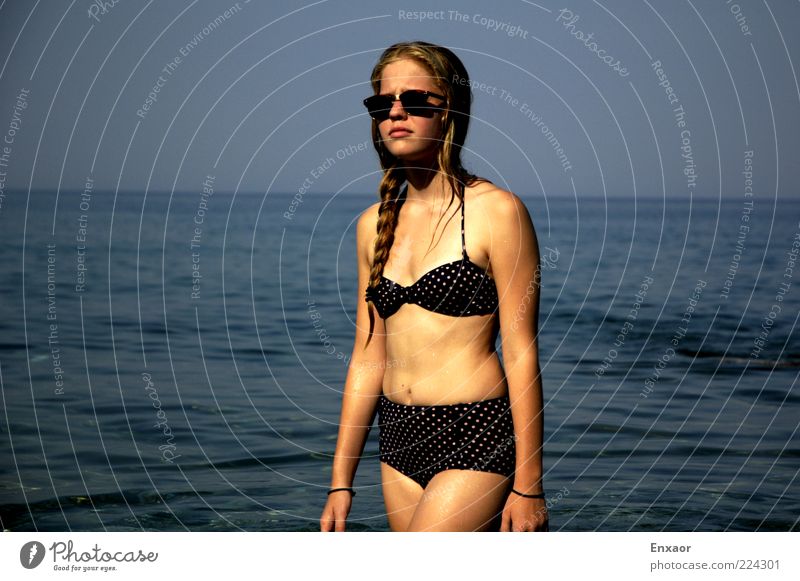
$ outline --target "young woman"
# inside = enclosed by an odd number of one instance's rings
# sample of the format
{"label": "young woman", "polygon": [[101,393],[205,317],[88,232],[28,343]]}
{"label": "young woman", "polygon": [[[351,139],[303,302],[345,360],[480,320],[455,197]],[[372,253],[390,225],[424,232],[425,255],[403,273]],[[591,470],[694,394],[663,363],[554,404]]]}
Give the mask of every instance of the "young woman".
{"label": "young woman", "polygon": [[[548,531],[542,474],[543,402],[537,342],[539,299],[539,248],[527,207],[513,194],[465,171],[460,159],[470,117],[471,92],[468,75],[461,61],[450,50],[423,41],[394,44],[382,54],[371,75],[374,94],[364,102],[372,118],[372,136],[383,170],[379,202],[364,211],[357,222],[358,300],[355,341],[345,386],[330,491],[320,522],[322,531],[343,531],[355,492],[351,484],[377,411],[382,486],[389,524],[393,531]],[[498,331],[502,337],[503,364],[494,348]]]}

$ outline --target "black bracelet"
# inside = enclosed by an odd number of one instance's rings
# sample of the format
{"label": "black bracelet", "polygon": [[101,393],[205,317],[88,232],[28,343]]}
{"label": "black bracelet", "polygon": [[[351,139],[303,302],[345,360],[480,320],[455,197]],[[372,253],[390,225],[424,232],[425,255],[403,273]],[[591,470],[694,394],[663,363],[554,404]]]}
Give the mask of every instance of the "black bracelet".
{"label": "black bracelet", "polygon": [[512,487],[512,492],[523,497],[528,498],[545,498],[545,494],[544,492],[537,494],[524,494],[515,490]]}
{"label": "black bracelet", "polygon": [[342,487],[340,488],[336,488],[328,490],[327,494],[329,495],[334,492],[339,491],[346,490],[350,492],[352,497],[356,495],[356,491],[352,488],[348,487]]}

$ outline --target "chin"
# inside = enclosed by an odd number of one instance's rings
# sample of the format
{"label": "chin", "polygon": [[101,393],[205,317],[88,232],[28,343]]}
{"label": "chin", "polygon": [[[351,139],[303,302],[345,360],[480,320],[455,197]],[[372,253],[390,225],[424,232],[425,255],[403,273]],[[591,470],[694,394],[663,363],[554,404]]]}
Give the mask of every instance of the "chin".
{"label": "chin", "polygon": [[410,144],[400,144],[387,141],[385,144],[389,152],[394,156],[406,162],[426,160],[431,160],[436,158],[438,151],[425,148],[421,148],[415,147]]}

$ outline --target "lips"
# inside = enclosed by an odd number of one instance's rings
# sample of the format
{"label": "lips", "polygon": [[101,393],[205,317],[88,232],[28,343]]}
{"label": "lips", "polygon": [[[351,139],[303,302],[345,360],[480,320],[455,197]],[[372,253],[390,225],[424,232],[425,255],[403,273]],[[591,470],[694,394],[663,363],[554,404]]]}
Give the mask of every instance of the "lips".
{"label": "lips", "polygon": [[407,136],[411,134],[411,131],[403,127],[396,127],[391,129],[389,133],[389,137],[393,137],[394,138]]}

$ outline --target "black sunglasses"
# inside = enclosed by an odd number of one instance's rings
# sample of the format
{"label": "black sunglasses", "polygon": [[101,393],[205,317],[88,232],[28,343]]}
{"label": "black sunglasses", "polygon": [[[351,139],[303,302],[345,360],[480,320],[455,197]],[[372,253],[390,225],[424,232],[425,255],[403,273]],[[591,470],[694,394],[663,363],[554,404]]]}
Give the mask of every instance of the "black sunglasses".
{"label": "black sunglasses", "polygon": [[447,100],[444,96],[428,91],[417,90],[411,89],[395,95],[374,95],[362,100],[371,117],[378,121],[382,121],[388,119],[394,103],[398,99],[401,103],[403,108],[408,115],[430,117],[433,115],[434,110],[441,109],[442,106],[428,103],[428,98],[433,97],[444,100]]}

